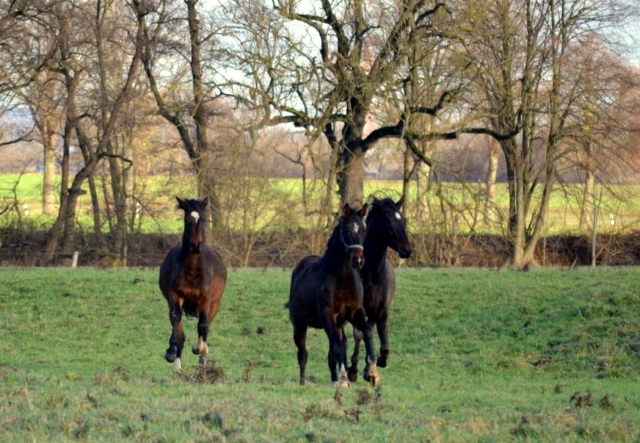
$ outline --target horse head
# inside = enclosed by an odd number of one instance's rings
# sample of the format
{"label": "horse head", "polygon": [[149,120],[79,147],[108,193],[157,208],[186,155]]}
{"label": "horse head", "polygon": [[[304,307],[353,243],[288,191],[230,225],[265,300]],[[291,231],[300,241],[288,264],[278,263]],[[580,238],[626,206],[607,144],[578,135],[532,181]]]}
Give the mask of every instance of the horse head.
{"label": "horse head", "polygon": [[347,202],[343,208],[338,227],[340,237],[342,244],[346,250],[347,254],[351,257],[353,268],[360,269],[364,266],[363,240],[364,242],[365,227],[363,221],[364,216],[367,210],[367,203],[358,211],[352,209]]}
{"label": "horse head", "polygon": [[409,258],[413,250],[406,231],[406,219],[400,211],[405,198],[402,197],[396,202],[389,198],[381,199],[374,199],[366,219],[368,234],[385,243],[385,245],[395,250],[401,258]]}
{"label": "horse head", "polygon": [[183,246],[188,245],[190,252],[195,253],[199,253],[202,245],[204,242],[205,212],[208,202],[207,197],[203,200],[189,199],[184,200],[176,197],[180,209],[184,211],[184,219]]}

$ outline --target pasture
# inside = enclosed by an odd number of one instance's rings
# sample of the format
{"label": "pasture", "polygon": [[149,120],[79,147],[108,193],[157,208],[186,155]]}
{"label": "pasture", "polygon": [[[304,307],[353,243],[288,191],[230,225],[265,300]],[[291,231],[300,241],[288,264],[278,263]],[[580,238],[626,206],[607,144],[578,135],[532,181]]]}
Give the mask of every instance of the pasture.
{"label": "pasture", "polygon": [[[262,184],[254,196],[246,194],[242,203],[246,206],[252,205],[267,193],[271,204],[260,204],[260,209],[250,215],[256,218],[249,226],[242,225],[243,215],[241,209],[230,210],[227,221],[232,229],[254,230],[292,228],[296,226],[307,227],[302,206],[302,181],[298,179],[269,179],[267,185]],[[139,198],[146,204],[135,230],[142,232],[173,234],[182,232],[181,215],[176,211],[175,196],[196,197],[195,180],[190,176],[149,176],[139,178]],[[598,231],[603,234],[636,229],[640,219],[640,187],[631,185],[611,186],[603,192]],[[42,174],[30,173],[21,177],[17,174],[0,174],[0,205],[13,202],[13,186],[19,181],[16,192],[20,205],[27,204],[31,215],[23,219],[28,226],[37,228],[48,227],[54,222],[55,217],[42,216]],[[584,191],[581,185],[557,186],[551,198],[547,227],[547,234],[576,232],[579,225],[580,206]],[[466,218],[470,218],[477,201],[484,201],[484,184],[474,184],[444,183],[440,195],[433,186],[428,196],[434,208],[439,208],[438,195],[444,199],[449,210],[466,212]],[[402,185],[401,181],[365,180],[365,196],[372,194],[397,198],[401,195]],[[92,230],[91,200],[88,193],[79,198],[77,221],[88,231]],[[508,191],[506,183],[499,183],[496,187],[495,205],[502,216],[506,216],[508,209]],[[295,218],[282,221],[287,226],[275,226],[269,223],[284,201],[288,202],[286,212],[299,215]],[[324,195],[324,184],[320,181],[309,180],[308,198],[316,205]],[[500,226],[479,224],[477,232],[499,234],[503,233]],[[410,225],[409,229],[414,232],[424,230],[424,226]],[[415,181],[410,186],[411,197],[415,197],[417,191]],[[96,176],[96,186],[100,191],[103,187],[100,176]],[[103,211],[106,206],[99,191],[100,205]],[[15,215],[11,211],[3,216],[7,221]],[[610,214],[615,218],[615,227],[610,226]],[[338,207],[338,196],[334,194],[334,208]],[[459,228],[462,234],[467,229],[462,222]]]}
{"label": "pasture", "polygon": [[[381,388],[374,391],[360,379],[351,389],[337,392],[330,384],[326,362],[327,340],[323,331],[311,331],[308,338],[309,360],[306,375],[316,381],[299,387],[296,355],[286,309],[290,270],[231,270],[220,313],[212,325],[209,341],[216,371],[196,374],[197,357],[185,351],[182,376],[174,376],[163,358],[170,331],[166,304],[157,286],[157,270],[3,269],[0,273],[0,305],[2,309],[0,352],[0,440],[5,441],[289,441],[293,442],[454,441],[636,441],[640,440],[640,271],[632,268],[580,270],[539,269],[525,273],[451,269],[399,269],[397,295],[391,310],[389,367],[380,370]],[[188,346],[196,338],[196,320],[185,321]]]}

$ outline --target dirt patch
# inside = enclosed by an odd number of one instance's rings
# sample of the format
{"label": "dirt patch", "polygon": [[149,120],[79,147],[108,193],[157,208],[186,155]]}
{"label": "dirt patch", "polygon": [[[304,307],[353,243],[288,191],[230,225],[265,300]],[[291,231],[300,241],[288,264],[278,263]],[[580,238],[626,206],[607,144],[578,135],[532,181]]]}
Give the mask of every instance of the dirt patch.
{"label": "dirt patch", "polygon": [[356,404],[360,406],[365,405],[373,401],[374,397],[369,390],[363,388],[363,389],[358,390],[356,400]]}
{"label": "dirt patch", "polygon": [[584,408],[593,406],[593,401],[591,393],[583,394],[577,390],[570,398],[570,403],[579,408]]}
{"label": "dirt patch", "polygon": [[210,361],[206,366],[202,366],[198,365],[195,369],[192,375],[182,372],[178,372],[174,373],[174,377],[183,381],[192,382],[203,384],[213,384],[222,382],[226,380],[226,376],[222,367],[214,361]]}

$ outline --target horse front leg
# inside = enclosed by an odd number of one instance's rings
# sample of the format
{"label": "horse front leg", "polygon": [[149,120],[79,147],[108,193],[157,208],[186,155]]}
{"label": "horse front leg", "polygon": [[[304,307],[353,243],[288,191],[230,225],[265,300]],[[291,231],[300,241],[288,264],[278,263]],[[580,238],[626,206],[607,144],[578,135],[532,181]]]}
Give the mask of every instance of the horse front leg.
{"label": "horse front leg", "polygon": [[366,320],[366,316],[363,308],[361,308],[354,313],[352,324],[362,332],[366,350],[366,366],[363,374],[363,378],[374,386],[378,384],[380,380],[380,377],[377,371],[377,360],[375,354],[373,345],[372,328]]}
{"label": "horse front leg", "polygon": [[[330,347],[328,354],[328,365],[331,373],[331,377],[332,383],[336,383],[338,380],[337,366],[338,364],[338,356],[335,355],[334,350]],[[344,328],[339,328],[338,333],[342,343],[343,355],[344,362],[346,361],[347,341],[347,337],[344,332]]]}
{"label": "horse front leg", "polygon": [[177,372],[181,370],[181,356],[184,345],[185,337],[182,320],[182,300],[175,296],[169,303],[169,317],[172,327],[172,333],[169,340],[169,347],[166,351],[165,356],[166,361],[174,364],[173,370]]}
{"label": "horse front leg", "polygon": [[[331,373],[332,381],[336,387],[350,387],[350,383],[348,379],[347,370],[346,350],[344,345],[343,336],[340,328],[338,328],[334,317],[330,310],[326,309],[321,316],[321,321],[329,340],[328,362]],[[336,370],[336,365],[339,372],[339,376]]]}
{"label": "horse front leg", "polygon": [[197,355],[199,355],[199,365],[206,366],[208,359],[208,347],[207,342],[209,327],[209,311],[208,307],[204,306],[199,311],[197,330],[198,334],[198,338],[197,341],[192,348],[192,352]]}
{"label": "horse front leg", "polygon": [[354,342],[354,349],[353,353],[351,357],[351,365],[348,370],[348,377],[351,382],[355,382],[357,379],[359,355],[360,348],[360,344],[363,338],[362,332],[354,326],[353,328]]}

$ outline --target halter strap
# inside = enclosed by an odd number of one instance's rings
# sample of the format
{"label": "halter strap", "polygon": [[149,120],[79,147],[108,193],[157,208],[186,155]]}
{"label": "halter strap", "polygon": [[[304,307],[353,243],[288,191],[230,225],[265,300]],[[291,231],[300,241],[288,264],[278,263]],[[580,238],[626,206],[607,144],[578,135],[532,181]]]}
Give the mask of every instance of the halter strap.
{"label": "halter strap", "polygon": [[363,245],[359,244],[350,244],[350,245],[345,242],[343,235],[343,227],[341,223],[339,227],[340,231],[340,237],[342,242],[345,247],[347,253],[348,251],[352,249],[357,249],[364,250]]}

